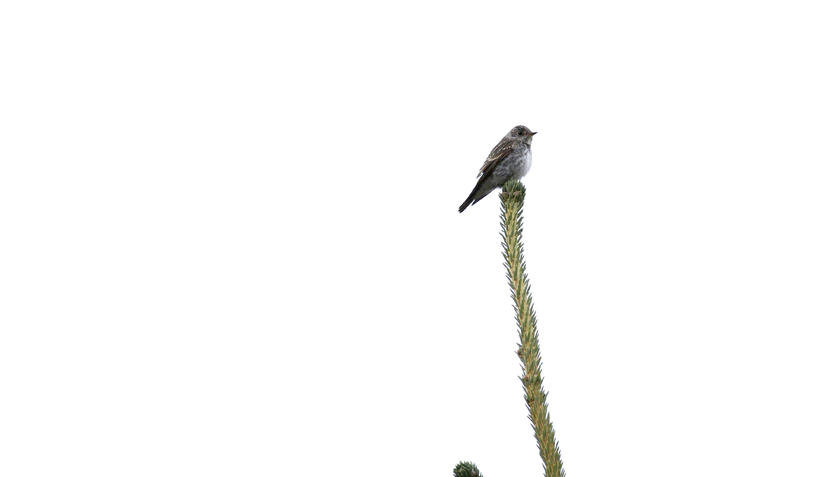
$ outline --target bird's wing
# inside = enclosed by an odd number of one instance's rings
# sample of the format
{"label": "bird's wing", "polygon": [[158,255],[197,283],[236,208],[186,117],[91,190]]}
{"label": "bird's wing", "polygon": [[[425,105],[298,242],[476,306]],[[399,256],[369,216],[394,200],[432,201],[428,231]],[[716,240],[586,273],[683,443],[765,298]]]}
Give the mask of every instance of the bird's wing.
{"label": "bird's wing", "polygon": [[478,175],[478,177],[485,176],[485,177],[491,174],[499,162],[500,162],[513,151],[514,142],[504,138],[492,150],[482,166]]}

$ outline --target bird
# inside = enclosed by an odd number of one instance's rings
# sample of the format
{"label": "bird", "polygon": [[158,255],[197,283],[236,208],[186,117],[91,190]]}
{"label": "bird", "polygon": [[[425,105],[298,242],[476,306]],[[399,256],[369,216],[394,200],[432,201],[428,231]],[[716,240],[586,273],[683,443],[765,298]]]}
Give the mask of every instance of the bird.
{"label": "bird", "polygon": [[479,171],[477,183],[467,198],[458,209],[461,214],[467,207],[478,202],[496,188],[501,187],[507,181],[511,179],[520,180],[529,170],[531,166],[531,148],[532,138],[536,133],[525,126],[519,125],[511,129],[498,143],[492,150]]}

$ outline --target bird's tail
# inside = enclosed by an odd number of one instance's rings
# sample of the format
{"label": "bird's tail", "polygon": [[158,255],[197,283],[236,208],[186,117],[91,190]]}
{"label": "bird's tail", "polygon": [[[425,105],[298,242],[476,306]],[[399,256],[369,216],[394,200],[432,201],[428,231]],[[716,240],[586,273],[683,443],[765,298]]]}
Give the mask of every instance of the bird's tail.
{"label": "bird's tail", "polygon": [[491,192],[495,187],[483,187],[486,185],[486,181],[480,180],[479,181],[464,202],[459,208],[459,213],[463,212],[468,206],[475,204]]}
{"label": "bird's tail", "polygon": [[458,210],[460,214],[461,213],[470,205],[471,205],[472,199],[472,194],[464,201],[466,202],[462,203]]}

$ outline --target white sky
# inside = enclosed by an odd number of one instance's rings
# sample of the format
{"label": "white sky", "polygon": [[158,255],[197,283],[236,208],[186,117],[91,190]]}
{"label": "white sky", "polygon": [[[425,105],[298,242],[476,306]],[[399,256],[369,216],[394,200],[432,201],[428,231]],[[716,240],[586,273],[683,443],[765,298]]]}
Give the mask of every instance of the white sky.
{"label": "white sky", "polygon": [[819,476],[820,198],[820,9],[815,1],[529,2],[2,2],[0,15],[0,476],[448,476],[459,459],[475,460],[486,477],[539,475],[540,467],[520,388],[514,319],[502,265],[496,192],[461,215],[456,212],[489,150],[508,129],[521,122],[540,133],[535,137],[525,212],[526,256],[540,325],[545,381],[568,476]]}

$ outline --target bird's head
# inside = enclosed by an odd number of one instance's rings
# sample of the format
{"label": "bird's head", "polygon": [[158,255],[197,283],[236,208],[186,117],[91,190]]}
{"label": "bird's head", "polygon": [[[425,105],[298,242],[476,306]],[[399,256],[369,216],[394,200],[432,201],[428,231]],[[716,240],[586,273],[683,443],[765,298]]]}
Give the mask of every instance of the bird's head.
{"label": "bird's head", "polygon": [[536,133],[532,131],[527,127],[522,125],[518,125],[510,130],[510,131],[507,135],[508,139],[525,142],[527,144],[531,144],[532,138]]}

